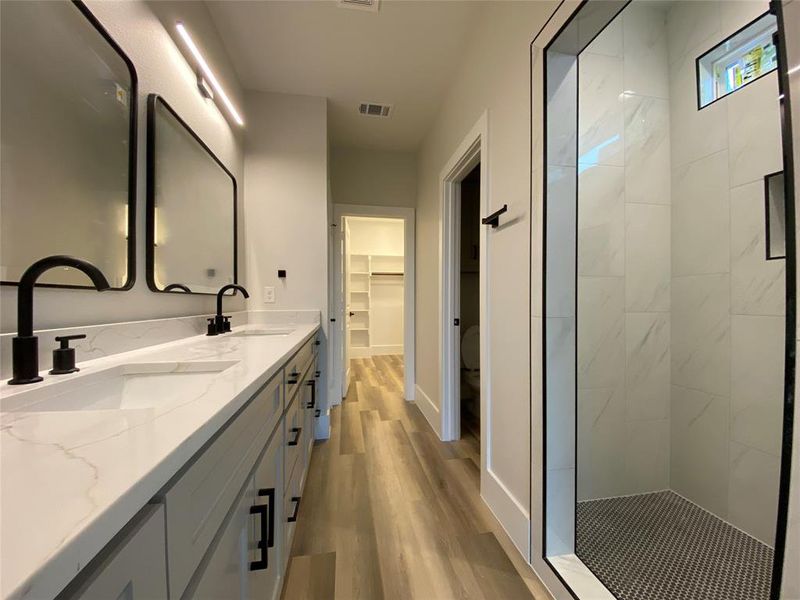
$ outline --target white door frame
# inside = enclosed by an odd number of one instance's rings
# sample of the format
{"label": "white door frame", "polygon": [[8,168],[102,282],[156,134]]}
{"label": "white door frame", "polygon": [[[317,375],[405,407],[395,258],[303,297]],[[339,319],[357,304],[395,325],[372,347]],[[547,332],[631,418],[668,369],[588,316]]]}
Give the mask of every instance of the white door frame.
{"label": "white door frame", "polygon": [[345,307],[342,302],[342,294],[341,267],[342,263],[341,246],[338,242],[344,217],[402,218],[404,222],[404,341],[403,345],[404,363],[404,396],[406,400],[414,401],[415,363],[415,209],[403,207],[388,207],[365,205],[333,204],[332,242],[333,264],[332,293],[334,305],[334,317],[336,321],[332,323],[333,341],[333,377],[332,388],[335,392],[330,405],[340,404],[343,379],[343,358],[346,335],[344,330],[345,316]]}
{"label": "white door frame", "polygon": [[[460,183],[480,161],[480,214],[484,216],[489,213],[487,144],[488,138],[488,117],[485,111],[448,161],[440,176],[441,200],[440,264],[441,268],[439,302],[441,319],[440,350],[442,361],[441,394],[442,401],[441,420],[441,437],[445,442],[460,439],[460,340],[461,328],[454,326],[454,318],[460,318],[459,288],[460,234]],[[486,225],[480,229],[479,280],[480,391],[481,466],[486,465],[487,432],[491,430],[489,426],[490,410],[490,395],[488,304],[488,235]]]}

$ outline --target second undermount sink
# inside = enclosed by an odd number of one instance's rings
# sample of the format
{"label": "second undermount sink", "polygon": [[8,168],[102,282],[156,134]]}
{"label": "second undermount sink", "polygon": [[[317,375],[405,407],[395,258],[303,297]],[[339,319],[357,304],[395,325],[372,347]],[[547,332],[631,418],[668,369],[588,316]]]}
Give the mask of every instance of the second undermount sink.
{"label": "second undermount sink", "polygon": [[213,361],[157,362],[129,363],[57,382],[0,398],[0,412],[40,412],[108,410],[138,410],[167,405],[177,401],[199,398],[218,375],[239,361]]}
{"label": "second undermount sink", "polygon": [[294,332],[295,328],[279,328],[256,329],[248,329],[235,332],[229,337],[240,337],[263,336],[286,336]]}

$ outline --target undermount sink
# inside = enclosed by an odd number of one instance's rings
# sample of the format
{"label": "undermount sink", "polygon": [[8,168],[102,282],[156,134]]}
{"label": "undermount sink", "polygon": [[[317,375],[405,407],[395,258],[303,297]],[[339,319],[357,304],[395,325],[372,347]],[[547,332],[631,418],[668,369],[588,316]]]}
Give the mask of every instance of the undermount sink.
{"label": "undermount sink", "polygon": [[235,365],[239,361],[196,361],[178,362],[173,361],[123,364],[86,375],[72,377],[59,382],[0,398],[0,412],[41,412],[64,411],[120,410],[141,410],[169,404],[175,401],[200,396],[219,373]]}
{"label": "undermount sink", "polygon": [[272,328],[268,329],[256,329],[244,330],[233,333],[230,337],[239,337],[262,336],[286,336],[294,332],[295,328]]}

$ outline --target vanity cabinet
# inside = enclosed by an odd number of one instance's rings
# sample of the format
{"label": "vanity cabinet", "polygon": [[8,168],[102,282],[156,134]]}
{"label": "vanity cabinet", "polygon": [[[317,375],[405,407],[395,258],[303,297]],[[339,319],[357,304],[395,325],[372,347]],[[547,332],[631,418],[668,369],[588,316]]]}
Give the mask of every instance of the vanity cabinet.
{"label": "vanity cabinet", "polygon": [[313,445],[317,390],[317,341],[313,337],[295,353],[173,478],[62,593],[58,600],[103,600],[123,597],[127,600],[185,599],[278,600],[288,560]]}
{"label": "vanity cabinet", "polygon": [[167,597],[167,566],[165,556],[166,551],[164,531],[164,507],[157,504],[151,504],[146,506],[84,570],[59,596],[57,600],[104,600],[122,598],[126,600],[149,600]]}

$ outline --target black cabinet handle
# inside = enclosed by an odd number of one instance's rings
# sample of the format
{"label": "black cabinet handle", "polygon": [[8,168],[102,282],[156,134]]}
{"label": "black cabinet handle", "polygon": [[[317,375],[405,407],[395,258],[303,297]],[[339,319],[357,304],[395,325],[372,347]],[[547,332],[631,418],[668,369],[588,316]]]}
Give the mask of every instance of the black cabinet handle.
{"label": "black cabinet handle", "polygon": [[321,371],[317,370],[315,372],[315,377],[318,378],[320,377],[321,373]]}
{"label": "black cabinet handle", "polygon": [[298,445],[302,429],[302,427],[294,427],[296,428],[291,428],[291,432],[296,434],[294,439],[288,442],[288,446],[294,446]]}
{"label": "black cabinet handle", "polygon": [[275,512],[274,502],[275,492],[274,488],[258,489],[258,496],[266,496],[268,499],[268,504],[256,505],[250,507],[250,515],[260,515],[260,539],[257,544],[257,548],[260,550],[261,556],[259,560],[251,561],[249,567],[251,571],[268,569],[268,548],[274,547],[274,534]]}
{"label": "black cabinet handle", "polygon": [[299,375],[300,374],[295,371],[294,371],[288,375],[289,379],[287,379],[287,384],[292,385],[297,384],[299,379]]}
{"label": "black cabinet handle", "polygon": [[288,517],[288,522],[296,522],[298,514],[301,497],[297,496],[290,499],[295,503],[294,510],[292,515]]}
{"label": "black cabinet handle", "polygon": [[316,380],[313,379],[306,382],[307,385],[311,387],[311,398],[309,402],[306,406],[307,409],[311,409],[315,408],[316,404]]}
{"label": "black cabinet handle", "polygon": [[261,557],[257,560],[251,561],[249,567],[251,571],[268,569],[268,558],[266,540],[268,536],[268,505],[255,505],[250,507],[250,515],[260,515],[260,530],[261,538],[257,544]]}

